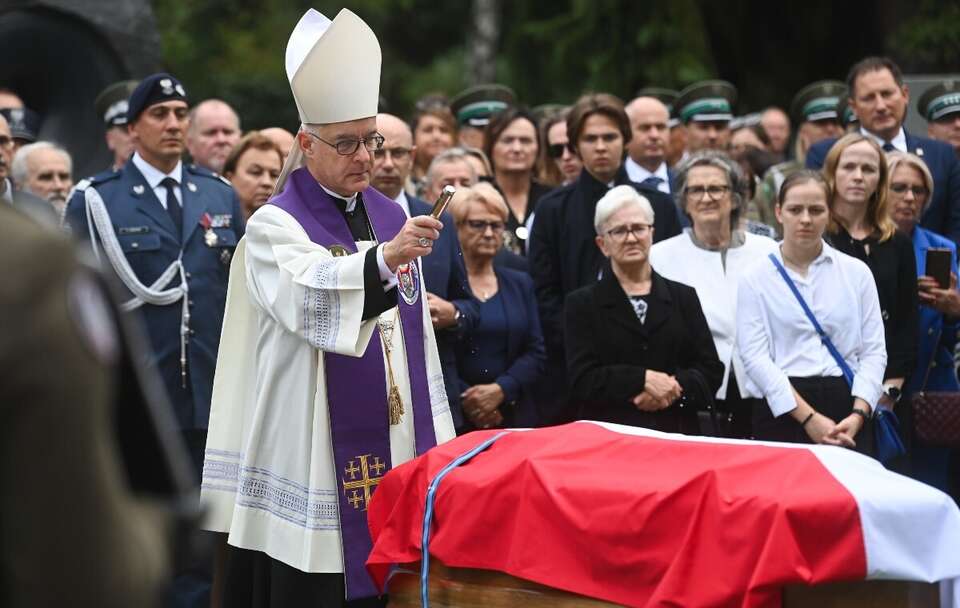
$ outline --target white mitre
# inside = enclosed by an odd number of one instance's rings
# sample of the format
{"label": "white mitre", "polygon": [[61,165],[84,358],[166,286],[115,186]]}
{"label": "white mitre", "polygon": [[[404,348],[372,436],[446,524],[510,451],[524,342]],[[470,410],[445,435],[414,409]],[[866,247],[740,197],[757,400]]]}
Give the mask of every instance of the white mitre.
{"label": "white mitre", "polygon": [[285,60],[286,71],[302,122],[306,124],[329,124],[376,116],[378,108],[381,61],[381,50],[376,35],[365,22],[348,9],[342,9],[332,22],[314,9],[308,9],[294,29],[287,44]]}
{"label": "white mitre", "polygon": [[[381,65],[381,49],[375,34],[364,21],[348,9],[342,9],[332,21],[314,9],[309,9],[302,17],[291,34],[286,48],[285,67],[302,124],[324,124],[337,123],[377,116]],[[274,196],[281,192],[291,172],[303,165],[303,154],[298,141],[294,143],[273,191]]]}

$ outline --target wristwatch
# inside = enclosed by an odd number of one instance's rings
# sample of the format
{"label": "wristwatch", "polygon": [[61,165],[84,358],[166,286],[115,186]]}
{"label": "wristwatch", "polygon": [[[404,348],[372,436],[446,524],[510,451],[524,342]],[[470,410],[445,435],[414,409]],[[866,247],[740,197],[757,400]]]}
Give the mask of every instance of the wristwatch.
{"label": "wristwatch", "polygon": [[883,392],[893,403],[897,403],[901,399],[902,392],[900,388],[893,385],[883,385]]}

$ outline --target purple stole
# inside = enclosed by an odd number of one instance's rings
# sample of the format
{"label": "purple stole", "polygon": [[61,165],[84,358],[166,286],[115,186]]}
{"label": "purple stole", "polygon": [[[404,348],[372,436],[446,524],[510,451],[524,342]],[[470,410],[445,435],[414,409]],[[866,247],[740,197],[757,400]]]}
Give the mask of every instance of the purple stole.
{"label": "purple stole", "polygon": [[[372,339],[361,358],[325,352],[324,358],[335,467],[339,478],[339,515],[347,599],[377,596],[378,591],[364,566],[372,547],[366,516],[368,502],[381,478],[392,468],[384,358],[379,340]],[[305,230],[311,241],[326,248],[339,244],[350,253],[357,253],[356,244],[346,221],[332,197],[325,192],[305,168],[300,168],[290,174],[285,190],[269,202],[291,214]],[[417,296],[409,303],[397,294],[400,318],[406,352],[413,411],[407,405],[405,416],[413,415],[416,455],[423,454],[436,444],[426,370],[422,305],[419,299],[423,295],[422,285],[415,285]],[[394,237],[402,227],[406,219],[401,207],[369,186],[362,194],[363,204],[377,240],[382,243]],[[408,272],[405,281],[419,282],[418,272]]]}

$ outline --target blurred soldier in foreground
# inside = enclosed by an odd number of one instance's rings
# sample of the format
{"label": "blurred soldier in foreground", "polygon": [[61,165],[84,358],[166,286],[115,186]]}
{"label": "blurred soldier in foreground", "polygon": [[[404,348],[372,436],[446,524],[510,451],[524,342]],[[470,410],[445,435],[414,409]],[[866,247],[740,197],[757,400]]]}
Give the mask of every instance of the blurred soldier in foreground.
{"label": "blurred soldier in foreground", "polygon": [[[186,489],[185,462],[181,453],[165,452],[166,440],[141,424],[159,422],[142,399],[136,370],[130,367],[130,350],[121,333],[120,320],[99,276],[76,260],[71,244],[61,235],[43,227],[9,205],[0,205],[0,266],[5,278],[0,290],[0,315],[5,321],[0,337],[0,409],[4,422],[0,431],[5,493],[0,498],[0,604],[7,608],[59,606],[156,607],[170,570],[173,519],[156,499],[159,493],[181,494]],[[133,487],[145,464],[163,471],[149,484]],[[122,444],[135,445],[138,456],[129,457]],[[153,493],[149,500],[132,491]]]}

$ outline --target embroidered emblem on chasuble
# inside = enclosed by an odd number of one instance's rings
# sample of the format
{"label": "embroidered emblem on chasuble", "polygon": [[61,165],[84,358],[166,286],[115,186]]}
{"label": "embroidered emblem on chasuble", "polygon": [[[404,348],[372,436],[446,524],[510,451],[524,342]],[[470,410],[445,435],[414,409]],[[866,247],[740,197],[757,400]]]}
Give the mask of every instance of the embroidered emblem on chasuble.
{"label": "embroidered emblem on chasuble", "polygon": [[342,492],[349,504],[355,509],[366,511],[375,489],[385,473],[386,465],[380,457],[369,454],[363,454],[351,459],[344,469],[344,476],[341,480]]}
{"label": "embroidered emblem on chasuble", "polygon": [[399,291],[405,302],[409,305],[415,304],[419,298],[420,290],[419,274],[415,263],[403,264],[398,267],[397,274]]}

